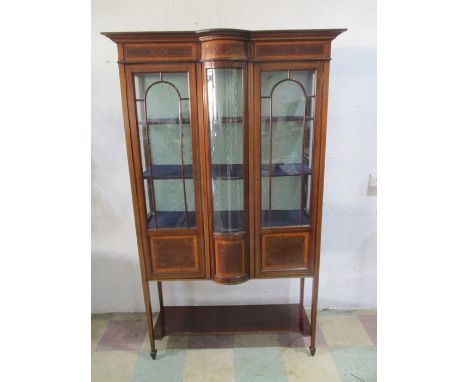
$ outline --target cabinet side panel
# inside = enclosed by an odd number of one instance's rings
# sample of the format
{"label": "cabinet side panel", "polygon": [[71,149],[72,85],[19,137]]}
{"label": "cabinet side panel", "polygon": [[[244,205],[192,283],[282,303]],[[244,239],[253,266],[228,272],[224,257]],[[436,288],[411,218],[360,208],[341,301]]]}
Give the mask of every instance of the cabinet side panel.
{"label": "cabinet side panel", "polygon": [[249,183],[248,196],[249,204],[248,202],[249,210],[249,246],[248,251],[250,255],[249,258],[249,268],[251,277],[253,277],[255,273],[255,212],[256,208],[255,193],[256,176],[255,173],[255,132],[254,125],[255,127],[254,82],[254,68],[253,63],[249,62],[247,69],[247,101],[248,107],[247,111],[248,123],[248,165]]}
{"label": "cabinet side panel", "polygon": [[[138,201],[136,181],[132,143],[130,127],[130,123],[128,103],[128,95],[129,89],[125,72],[125,65],[119,63],[119,71],[121,90],[121,97],[123,113],[125,133],[127,157],[128,162],[131,191],[134,215],[134,219],[136,231],[139,258],[141,274],[143,283],[148,279],[147,265],[148,261],[145,261],[146,257],[144,247],[144,245],[146,238],[143,234],[143,231],[140,222],[140,215]],[[119,43],[118,50],[119,57],[121,58],[123,49]]]}
{"label": "cabinet side panel", "polygon": [[321,239],[322,218],[323,198],[325,163],[326,140],[327,120],[328,96],[329,66],[329,62],[324,62],[320,78],[321,83],[320,102],[318,105],[320,108],[320,119],[316,122],[320,125],[319,134],[320,132],[318,150],[318,170],[319,176],[317,180],[317,192],[315,217],[314,256],[314,282],[313,289],[312,308],[316,309],[318,294],[319,273],[320,261]]}
{"label": "cabinet side panel", "polygon": [[204,238],[203,242],[204,246],[205,268],[206,278],[211,278],[211,270],[212,266],[210,252],[210,227],[209,222],[210,218],[208,198],[208,186],[206,180],[208,177],[208,165],[206,161],[207,155],[207,144],[205,135],[206,129],[205,125],[204,104],[204,89],[202,64],[198,63],[196,65],[196,85],[197,107],[198,136],[199,146],[199,156],[201,179],[200,183],[201,191],[201,203],[203,215],[203,230]]}

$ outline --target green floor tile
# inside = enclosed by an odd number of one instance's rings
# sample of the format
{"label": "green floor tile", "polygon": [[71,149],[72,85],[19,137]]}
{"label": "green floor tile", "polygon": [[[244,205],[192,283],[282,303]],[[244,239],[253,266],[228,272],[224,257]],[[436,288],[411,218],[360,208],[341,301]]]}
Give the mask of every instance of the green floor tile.
{"label": "green floor tile", "polygon": [[281,348],[264,348],[239,348],[234,350],[235,378],[235,382],[287,382],[287,380],[282,358],[282,352]]}
{"label": "green floor tile", "polygon": [[91,382],[128,382],[138,358],[138,353],[115,351],[102,351],[100,352],[93,352],[91,360]]}
{"label": "green floor tile", "polygon": [[131,382],[181,382],[186,356],[186,350],[165,350],[163,351],[158,351],[156,360],[153,360],[148,352],[142,352],[140,353],[132,375]]}
{"label": "green floor tile", "polygon": [[343,382],[357,382],[362,381],[369,382],[373,382],[377,381],[376,370],[376,363],[377,359],[376,350],[374,347],[338,347],[330,349],[330,350],[341,378]]}

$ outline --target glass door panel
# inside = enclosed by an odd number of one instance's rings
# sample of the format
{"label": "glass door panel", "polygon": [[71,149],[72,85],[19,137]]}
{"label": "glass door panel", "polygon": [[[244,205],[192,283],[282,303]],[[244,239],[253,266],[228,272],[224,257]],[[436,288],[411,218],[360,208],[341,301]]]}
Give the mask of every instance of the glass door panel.
{"label": "glass door panel", "polygon": [[232,233],[245,231],[244,180],[245,176],[244,161],[244,105],[243,68],[217,68],[206,70],[208,112],[210,145],[213,209],[214,233]]}
{"label": "glass door panel", "polygon": [[310,197],[311,187],[314,107],[315,99],[315,70],[292,70],[290,71],[267,71],[261,72],[261,188],[262,227],[295,226],[309,225]]}
{"label": "glass door panel", "polygon": [[188,88],[188,73],[147,73],[134,75],[135,87],[135,94],[143,171],[144,184],[148,219],[148,228],[190,228],[195,226],[195,212],[193,174],[192,169],[192,146],[190,116],[190,102]]}

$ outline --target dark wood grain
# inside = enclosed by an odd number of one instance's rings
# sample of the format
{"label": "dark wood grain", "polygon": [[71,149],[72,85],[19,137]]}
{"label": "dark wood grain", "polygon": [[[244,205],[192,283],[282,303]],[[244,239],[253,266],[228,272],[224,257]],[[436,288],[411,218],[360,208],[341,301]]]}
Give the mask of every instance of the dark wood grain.
{"label": "dark wood grain", "polygon": [[300,270],[307,271],[309,262],[309,233],[303,232],[301,233],[272,233],[274,234],[264,233],[262,236],[262,257],[261,261],[262,267],[260,271],[264,273],[270,271],[279,272],[291,270]]}
{"label": "dark wood grain", "polygon": [[330,43],[326,41],[289,41],[284,43],[266,42],[259,42],[254,44],[254,48],[253,59],[258,60],[272,61],[277,60],[291,60],[295,59],[299,60],[312,59],[324,59],[330,57]]}
{"label": "dark wood grain", "polygon": [[316,190],[315,195],[316,199],[315,208],[315,230],[313,238],[315,247],[312,297],[311,306],[311,344],[310,348],[311,354],[315,354],[315,348],[318,304],[319,271],[320,263],[320,249],[322,221],[323,195],[324,176],[325,166],[326,133],[327,125],[328,90],[329,70],[329,62],[323,64],[318,83],[320,87],[320,97],[317,103],[321,107],[320,114],[320,118],[316,122],[319,143],[316,148],[314,147],[315,154],[318,159],[317,169],[318,177],[316,181]]}
{"label": "dark wood grain", "polygon": [[[315,252],[314,237],[316,220],[314,215],[312,223],[307,213],[303,213],[302,218],[303,222],[307,227],[303,230],[280,226],[284,220],[288,219],[290,225],[300,225],[300,214],[297,215],[297,223],[295,216],[288,212],[288,216],[278,216],[278,212],[284,213],[288,211],[279,211],[272,213],[272,224],[276,222],[274,231],[268,228],[269,220],[265,220],[265,211],[258,210],[261,203],[261,187],[260,180],[265,166],[261,164],[261,101],[260,97],[261,77],[261,71],[313,70],[317,75],[322,71],[322,61],[312,62],[301,62],[261,63],[255,65],[255,101],[253,107],[256,114],[256,128],[254,161],[257,180],[255,190],[255,200],[257,204],[256,210],[255,253],[256,277],[270,277],[287,276],[296,277],[312,275]],[[297,243],[293,240],[274,240],[277,247],[276,256],[281,258],[275,260],[278,264],[283,256],[283,266],[274,268],[272,264],[268,265],[266,247],[267,243],[264,236],[274,234],[279,238],[283,234],[291,236],[300,232],[306,232],[307,241],[304,245],[304,251],[303,256],[299,257],[297,247]],[[304,168],[304,172],[312,174],[312,185],[317,184],[319,175],[319,164],[318,147],[313,147],[312,169]],[[320,125],[319,125],[321,109],[317,107],[316,115],[313,122],[314,145],[321,144],[316,139],[320,132]],[[317,188],[312,188],[309,202],[313,210],[316,203]],[[321,88],[319,88],[315,100],[317,104],[321,99]],[[303,259],[303,264],[299,265],[299,258]],[[322,77],[318,76],[316,81],[320,81]],[[273,246],[269,246],[270,250],[274,250]],[[290,249],[286,244],[290,242]]]}
{"label": "dark wood grain", "polygon": [[162,273],[185,273],[183,274],[190,273],[195,277],[199,276],[200,268],[197,241],[197,236],[180,236],[170,237],[151,237],[150,241],[151,255],[151,262],[152,270],[155,275]]}
{"label": "dark wood grain", "polygon": [[[277,305],[243,305],[221,306],[165,306],[164,312],[159,315],[154,330],[155,339],[162,339],[164,335],[177,334],[233,334],[247,332],[299,332],[305,335],[310,335],[310,325],[306,313],[300,304],[279,304]],[[300,326],[301,321],[303,322],[303,330]]]}
{"label": "dark wood grain", "polygon": [[255,41],[274,40],[279,40],[283,39],[292,40],[296,39],[323,40],[332,40],[342,33],[347,29],[308,29],[286,30],[257,30],[253,31],[234,29],[219,28],[221,29],[209,29],[197,31],[151,31],[129,32],[102,32],[101,34],[107,37],[116,43],[153,42],[170,42],[193,41],[204,41],[212,39],[224,39],[228,38],[243,39]]}
{"label": "dark wood grain", "polygon": [[[126,80],[130,87],[127,95],[129,110],[130,130],[134,164],[134,174],[136,182],[137,201],[139,206],[139,215],[140,225],[143,235],[143,249],[147,266],[148,278],[152,280],[165,279],[171,279],[201,278],[205,277],[205,266],[203,228],[203,211],[201,207],[200,170],[200,159],[199,155],[197,101],[195,64],[162,64],[143,64],[127,65],[125,69],[126,75]],[[151,225],[151,219],[148,219],[149,212],[146,208],[143,179],[144,179],[138,128],[134,85],[134,75],[138,73],[159,73],[157,72],[172,73],[188,72],[190,107],[190,119],[192,142],[192,172],[194,184],[195,212],[195,228],[185,228],[173,229],[169,232],[163,227],[160,231]],[[198,271],[183,271],[153,271],[160,268],[154,266],[154,242],[151,250],[149,240],[153,235],[151,231],[159,231],[159,236],[176,239],[184,235],[195,232],[197,249],[193,252],[197,254]]]}
{"label": "dark wood grain", "polygon": [[199,55],[198,51],[199,49],[199,44],[177,43],[160,43],[156,44],[132,43],[124,45],[124,61],[143,62],[150,60],[160,61],[193,61],[197,59]]}
{"label": "dark wood grain", "polygon": [[[144,245],[146,242],[140,220],[141,214],[138,197],[138,192],[136,182],[136,178],[135,163],[133,155],[130,120],[128,102],[128,93],[132,89],[127,83],[124,65],[119,64],[119,73],[120,79],[121,97],[123,113],[126,144],[132,199],[135,225],[137,237],[137,246],[139,258],[140,270],[143,294],[144,298],[147,325],[150,338],[154,337],[153,330],[153,321],[149,283],[148,281],[150,272],[146,266],[150,264],[146,256],[150,256],[145,250]],[[150,348],[152,353],[155,353],[155,344],[153,340],[150,340]],[[121,53],[121,47],[119,47],[119,56]]]}
{"label": "dark wood grain", "polygon": [[119,62],[123,63],[166,62],[206,62],[220,60],[277,61],[310,60],[330,60],[330,44],[332,40],[345,31],[345,29],[252,31],[229,29],[212,29],[203,31],[171,32],[103,32],[102,34],[122,46]]}
{"label": "dark wood grain", "polygon": [[[331,55],[331,41],[346,29],[252,31],[231,29],[210,29],[199,31],[156,32],[112,32],[103,34],[117,43],[125,133],[136,231],[144,300],[150,338],[159,338],[171,333],[233,333],[249,331],[298,331],[311,336],[311,354],[315,352],[324,174],[329,70]],[[136,105],[140,100],[135,97],[134,74],[155,72],[186,72],[189,80],[190,118],[184,115],[183,124],[190,123],[192,140],[192,159],[181,166],[152,166],[151,178],[160,179],[179,179],[184,177],[194,181],[194,211],[158,211],[161,215],[157,220],[168,224],[152,224],[154,217],[146,211],[144,182],[148,180],[148,170],[143,164]],[[307,120],[313,125],[313,141],[311,166],[297,163],[261,165],[261,112],[260,75],[262,71],[286,71],[311,69],[316,74],[315,115]],[[299,304],[207,307],[164,307],[161,280],[209,279],[222,283],[237,283],[253,278],[276,278],[281,277],[300,277]],[[206,83],[207,68],[241,68],[243,73],[244,114],[242,119],[234,120],[230,118],[216,122],[227,126],[240,123],[244,125],[243,165],[211,165]],[[261,194],[261,178],[267,176],[301,176],[311,176],[309,209],[283,210],[262,211]],[[212,178],[221,179],[235,178],[244,180],[244,211],[213,211]],[[157,281],[162,314],[153,328],[149,281]],[[303,309],[304,277],[313,276],[312,314],[310,324]],[[227,219],[237,231],[213,232],[215,219]],[[148,121],[159,128],[178,121],[161,118]],[[286,116],[274,119],[278,125],[299,120],[297,116]],[[152,355],[156,355],[154,341],[150,339]],[[302,202],[306,197],[302,186]],[[265,220],[272,221],[270,228]]]}
{"label": "dark wood grain", "polygon": [[205,41],[201,43],[201,61],[226,60],[243,60],[247,59],[247,46],[246,42],[242,41],[230,40],[211,40],[209,41]]}
{"label": "dark wood grain", "polygon": [[249,274],[247,266],[246,250],[245,235],[241,235],[241,237],[228,235],[222,236],[217,235],[214,239],[215,251],[215,271],[214,280],[221,283],[239,283],[245,281],[249,278]]}

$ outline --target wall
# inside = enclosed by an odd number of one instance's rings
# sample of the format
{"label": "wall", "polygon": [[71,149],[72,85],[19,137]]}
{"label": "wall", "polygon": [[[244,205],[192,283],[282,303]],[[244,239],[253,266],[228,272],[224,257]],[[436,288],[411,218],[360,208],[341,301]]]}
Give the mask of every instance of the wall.
{"label": "wall", "polygon": [[[93,0],[92,7],[92,312],[133,311],[144,311],[140,278],[122,119],[116,45],[98,33],[102,31],[174,30],[191,30],[211,28],[268,29],[349,28],[333,42],[331,70],[322,238],[322,252],[319,308],[376,308],[376,197],[368,195],[369,173],[376,173],[376,5],[374,0],[341,1],[337,0],[322,1],[318,0],[290,1],[243,0],[233,1]],[[221,286],[209,281],[185,282],[168,282],[164,284],[166,304],[276,303],[295,302],[298,297],[299,280],[252,280],[237,286]],[[305,305],[310,307],[311,283],[309,279],[306,283]]]}

